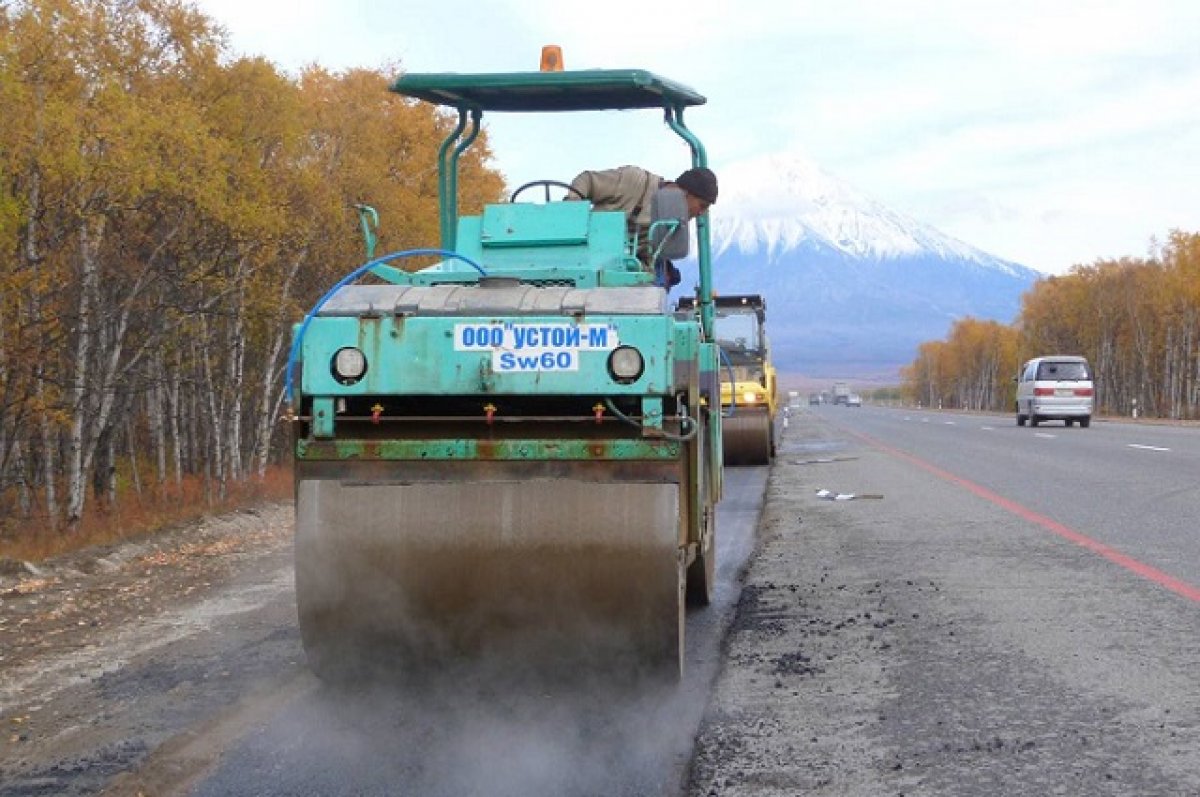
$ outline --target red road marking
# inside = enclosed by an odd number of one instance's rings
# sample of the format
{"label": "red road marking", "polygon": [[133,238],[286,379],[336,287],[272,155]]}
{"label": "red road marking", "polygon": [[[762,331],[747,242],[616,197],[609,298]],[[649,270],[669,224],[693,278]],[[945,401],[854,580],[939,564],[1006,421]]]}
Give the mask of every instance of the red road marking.
{"label": "red road marking", "polygon": [[884,444],[863,434],[843,429],[852,435],[880,450],[907,461],[937,476],[960,486],[978,496],[999,506],[1024,519],[1101,556],[1115,564],[1194,602],[1200,602],[1200,588],[1172,576],[1152,566],[1135,559],[1083,534],[968,480],[941,469],[912,455]]}

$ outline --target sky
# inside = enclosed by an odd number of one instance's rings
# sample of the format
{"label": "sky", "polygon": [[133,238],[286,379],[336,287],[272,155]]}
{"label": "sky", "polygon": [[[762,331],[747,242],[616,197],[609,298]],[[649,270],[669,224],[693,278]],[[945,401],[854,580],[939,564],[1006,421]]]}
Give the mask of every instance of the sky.
{"label": "sky", "polygon": [[[1190,0],[707,0],[674,3],[645,0],[195,0],[193,4],[227,30],[231,54],[262,55],[293,75],[313,64],[335,71],[361,67],[403,72],[480,72],[537,70],[542,44],[559,44],[566,69],[647,69],[696,89],[709,101],[685,113],[685,122],[700,136],[716,174],[736,175],[740,164],[775,153],[801,157],[892,208],[996,256],[1054,275],[1101,258],[1145,257],[1173,228],[1200,233],[1200,3]],[[483,117],[497,167],[513,187],[534,179],[570,180],[579,170],[635,163],[670,178],[687,166],[687,151],[655,112],[608,112],[555,118],[497,114]]]}

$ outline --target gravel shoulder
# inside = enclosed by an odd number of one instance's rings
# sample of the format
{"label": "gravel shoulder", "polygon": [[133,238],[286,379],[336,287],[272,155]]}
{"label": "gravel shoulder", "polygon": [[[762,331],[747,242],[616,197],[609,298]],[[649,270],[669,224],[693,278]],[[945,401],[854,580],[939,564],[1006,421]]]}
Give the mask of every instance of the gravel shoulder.
{"label": "gravel shoulder", "polygon": [[[1084,550],[1030,529],[1013,516],[903,462],[844,436],[814,415],[801,413],[792,419],[768,485],[757,554],[746,578],[736,618],[726,641],[725,664],[700,731],[687,790],[688,796],[793,795],[1200,795],[1200,695],[1195,686],[1200,620],[1194,606],[1136,579],[1121,578]],[[817,497],[822,488],[861,496],[844,502]]]}
{"label": "gravel shoulder", "polygon": [[287,503],[265,505],[184,525],[144,539],[79,552],[38,565],[35,572],[10,566],[0,585],[0,796],[96,794],[118,774],[142,765],[149,754],[189,728],[201,725],[260,692],[279,691],[279,682],[297,672],[294,622],[281,624],[276,618],[294,613],[290,602],[292,507]]}
{"label": "gravel shoulder", "polygon": [[[0,579],[0,671],[10,674],[34,661],[96,647],[114,630],[195,598],[204,589],[232,578],[239,564],[291,544],[292,512],[290,504],[272,504],[181,525],[143,539],[83,550],[35,565],[9,562]],[[0,698],[7,703],[13,696],[0,691]]]}

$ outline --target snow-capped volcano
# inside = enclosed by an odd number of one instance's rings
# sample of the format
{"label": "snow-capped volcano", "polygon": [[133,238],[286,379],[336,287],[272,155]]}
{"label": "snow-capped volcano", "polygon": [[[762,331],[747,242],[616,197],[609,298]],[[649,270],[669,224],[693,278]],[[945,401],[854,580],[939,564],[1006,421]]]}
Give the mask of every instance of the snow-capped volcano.
{"label": "snow-capped volcano", "polygon": [[[721,196],[711,215],[715,290],[724,295],[755,293],[767,297],[768,331],[778,368],[814,376],[852,377],[863,374],[896,374],[915,359],[920,343],[944,339],[955,321],[968,316],[1011,323],[1020,311],[1020,295],[1042,276],[1039,272],[991,255],[881,204],[798,156],[778,155],[720,168]],[[684,263],[682,290],[695,284],[695,263]]]}
{"label": "snow-capped volcano", "polygon": [[713,215],[713,252],[718,255],[732,248],[750,256],[762,252],[770,261],[797,248],[828,248],[854,258],[882,260],[900,258],[934,256],[1011,271],[1015,266],[891,209],[821,169],[817,164],[799,156],[778,154],[738,163],[722,171],[720,212]]}

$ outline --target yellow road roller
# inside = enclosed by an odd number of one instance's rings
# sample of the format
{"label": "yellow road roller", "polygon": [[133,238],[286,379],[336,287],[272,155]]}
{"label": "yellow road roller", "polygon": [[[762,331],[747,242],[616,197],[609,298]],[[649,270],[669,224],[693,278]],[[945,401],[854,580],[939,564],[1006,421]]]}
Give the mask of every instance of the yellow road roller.
{"label": "yellow road roller", "polygon": [[[777,408],[777,383],[776,370],[771,361],[766,325],[766,303],[764,297],[756,295],[715,296],[715,331],[721,359],[721,394],[724,464],[730,466],[759,466],[768,465],[776,450],[774,421]],[[694,306],[692,297],[682,297],[677,304],[677,310],[685,311]]]}

